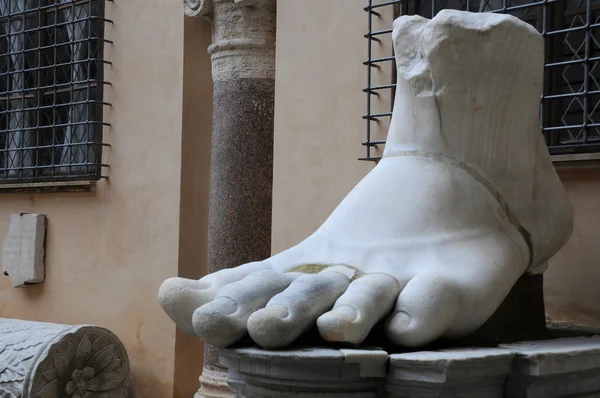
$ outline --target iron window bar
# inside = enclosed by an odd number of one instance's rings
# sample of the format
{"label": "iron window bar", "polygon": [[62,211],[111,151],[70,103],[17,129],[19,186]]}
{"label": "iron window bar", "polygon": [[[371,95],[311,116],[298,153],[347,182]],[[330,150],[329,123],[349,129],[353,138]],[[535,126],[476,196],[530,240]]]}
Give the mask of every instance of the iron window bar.
{"label": "iron window bar", "polygon": [[103,120],[104,109],[113,105],[103,100],[104,88],[112,84],[104,79],[104,68],[113,64],[104,58],[104,46],[114,43],[104,38],[105,25],[114,23],[105,17],[105,4],[115,0],[0,0],[0,184],[96,180],[107,177],[104,171],[110,166],[102,161],[102,148],[110,146],[103,141],[104,129],[111,125]]}
{"label": "iron window bar", "polygon": [[542,35],[546,44],[544,87],[540,108],[540,127],[551,155],[591,153],[600,153],[600,53],[600,0],[398,0],[384,1],[368,0],[364,10],[368,16],[368,30],[364,37],[367,41],[367,58],[363,63],[367,68],[367,85],[362,91],[366,94],[366,112],[362,117],[366,124],[366,139],[361,143],[365,148],[365,156],[359,160],[376,161],[381,158],[375,154],[374,148],[381,149],[386,139],[373,139],[372,124],[391,116],[391,112],[383,112],[373,108],[372,98],[390,95],[392,106],[395,84],[373,84],[374,75],[384,63],[391,62],[395,71],[395,56],[373,57],[374,47],[386,40],[391,40],[392,28],[385,26],[377,26],[376,22],[386,13],[393,13],[393,19],[403,15],[421,15],[430,19],[442,9],[455,9],[476,12],[482,11],[512,14],[533,25]]}

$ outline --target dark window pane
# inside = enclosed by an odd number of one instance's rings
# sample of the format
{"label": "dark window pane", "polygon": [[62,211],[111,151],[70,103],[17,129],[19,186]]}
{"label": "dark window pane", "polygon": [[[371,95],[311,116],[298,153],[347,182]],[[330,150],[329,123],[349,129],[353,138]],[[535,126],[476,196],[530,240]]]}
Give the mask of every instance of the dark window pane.
{"label": "dark window pane", "polygon": [[103,0],[0,0],[0,182],[8,182],[30,180],[100,178],[102,127],[102,100],[103,84],[100,73],[104,64],[102,60],[103,34]]}

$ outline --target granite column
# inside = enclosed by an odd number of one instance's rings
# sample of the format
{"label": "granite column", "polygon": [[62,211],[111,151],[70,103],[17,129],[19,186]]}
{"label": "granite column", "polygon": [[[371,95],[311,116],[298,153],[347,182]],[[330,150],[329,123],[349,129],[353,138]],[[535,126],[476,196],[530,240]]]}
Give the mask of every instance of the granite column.
{"label": "granite column", "polygon": [[[214,87],[208,252],[209,272],[213,272],[245,263],[270,257],[272,198],[274,86],[276,14],[276,0],[184,0],[184,12],[190,16],[201,16],[209,20],[212,25],[212,43],[207,51],[211,54]],[[218,364],[218,353],[212,346],[206,346],[201,386],[196,398],[228,397],[232,396],[226,384],[226,370]]]}

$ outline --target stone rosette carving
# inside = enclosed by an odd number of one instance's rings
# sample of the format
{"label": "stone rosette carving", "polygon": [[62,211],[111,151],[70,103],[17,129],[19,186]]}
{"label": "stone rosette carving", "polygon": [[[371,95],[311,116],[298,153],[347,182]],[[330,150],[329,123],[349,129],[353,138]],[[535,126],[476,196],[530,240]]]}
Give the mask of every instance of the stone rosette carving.
{"label": "stone rosette carving", "polygon": [[0,318],[0,397],[5,398],[122,398],[129,397],[130,384],[129,379],[129,361],[123,345],[113,333],[106,329],[95,326],[80,325],[76,326],[62,325]]}

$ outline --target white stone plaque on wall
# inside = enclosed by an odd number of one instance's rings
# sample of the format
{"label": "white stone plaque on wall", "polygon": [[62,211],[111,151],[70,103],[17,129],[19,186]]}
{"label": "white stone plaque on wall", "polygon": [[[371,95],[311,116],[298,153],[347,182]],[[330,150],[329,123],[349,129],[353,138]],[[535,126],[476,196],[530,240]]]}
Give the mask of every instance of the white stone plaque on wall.
{"label": "white stone plaque on wall", "polygon": [[42,282],[45,276],[45,271],[44,258],[45,250],[44,246],[46,225],[46,219],[45,215],[39,214],[11,214],[9,229],[5,239],[2,254],[2,265],[4,274],[10,278],[13,287],[21,287],[30,284],[36,284]]}

